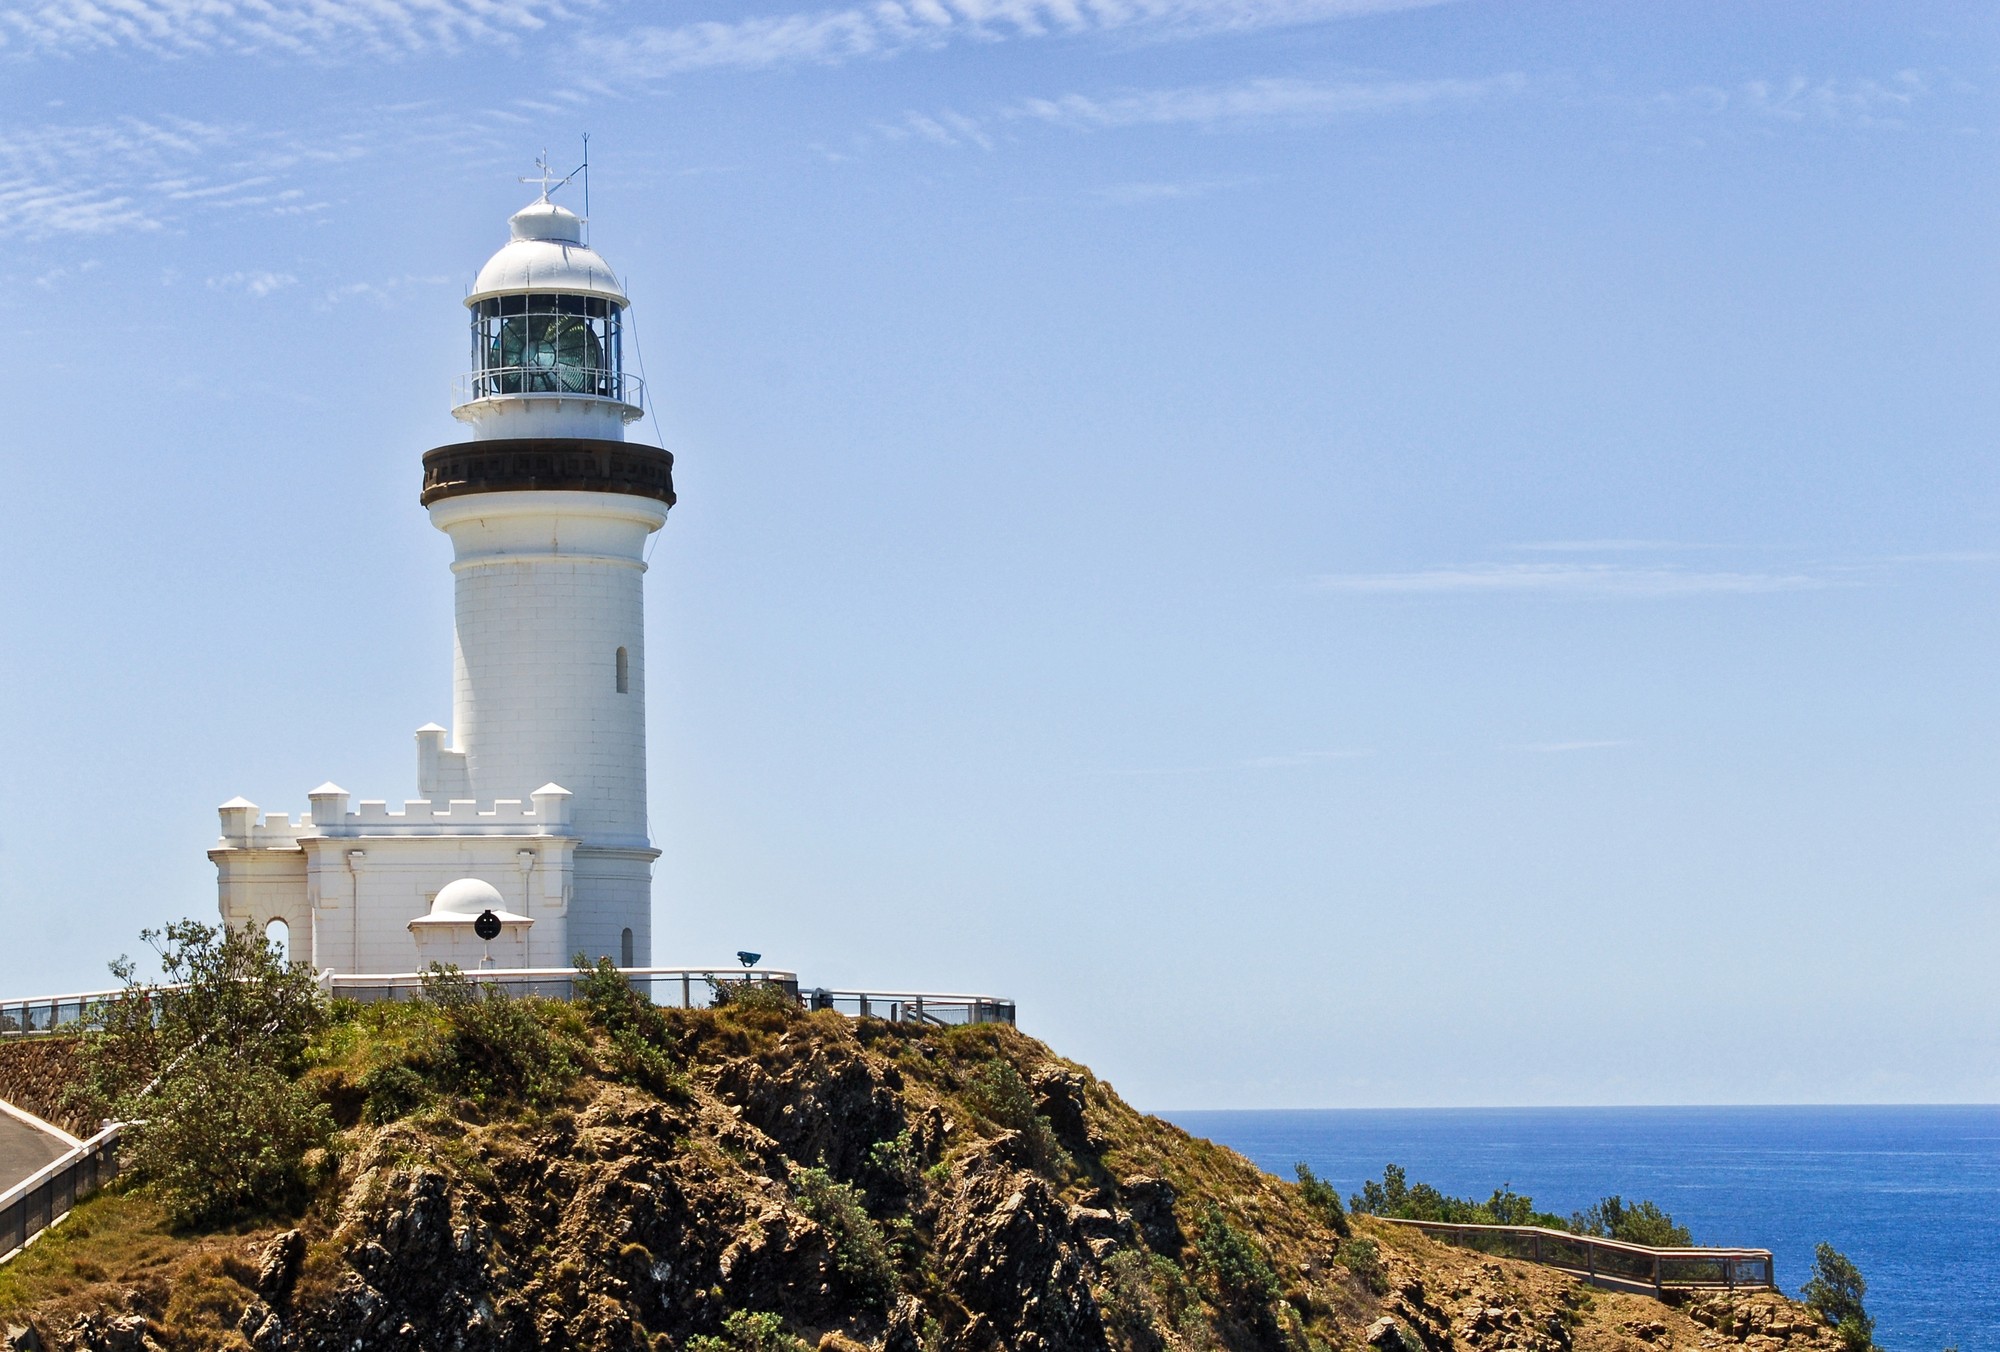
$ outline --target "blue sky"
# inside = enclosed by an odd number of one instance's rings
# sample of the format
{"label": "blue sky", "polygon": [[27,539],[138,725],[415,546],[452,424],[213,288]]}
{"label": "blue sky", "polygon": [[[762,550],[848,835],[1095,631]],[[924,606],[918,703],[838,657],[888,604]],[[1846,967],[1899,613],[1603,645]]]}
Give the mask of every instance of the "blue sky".
{"label": "blue sky", "polygon": [[413,728],[449,714],[449,548],[415,503],[421,451],[460,437],[446,410],[464,352],[462,288],[503,235],[536,152],[567,162],[592,134],[594,241],[628,277],[654,409],[682,490],[647,584],[658,961],[711,961],[747,946],[818,981],[995,990],[1019,997],[1025,1025],[1149,1106],[1986,1100],[2000,1098],[2000,713],[1996,16],[1979,5],[1370,4],[1364,0],[888,1],[880,5],[138,0],[120,7],[0,0],[0,322],[6,323],[8,528],[0,534],[0,990],[88,988],[145,923],[213,912],[214,805],[235,794],[293,812],[320,780],[393,801],[414,792]]}

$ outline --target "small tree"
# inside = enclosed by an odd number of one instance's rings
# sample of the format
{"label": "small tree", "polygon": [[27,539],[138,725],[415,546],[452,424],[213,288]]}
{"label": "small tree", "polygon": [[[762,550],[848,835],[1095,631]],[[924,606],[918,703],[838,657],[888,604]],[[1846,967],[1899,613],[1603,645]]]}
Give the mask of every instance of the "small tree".
{"label": "small tree", "polygon": [[689,1352],[810,1352],[809,1343],[786,1332],[782,1319],[775,1313],[736,1311],[723,1320],[723,1336],[699,1335],[688,1341]]}
{"label": "small tree", "polygon": [[1853,1352],[1864,1352],[1873,1346],[1874,1320],[1866,1314],[1863,1302],[1866,1291],[1866,1281],[1853,1262],[1823,1241],[1816,1247],[1813,1274],[1803,1289],[1806,1305],[1833,1326],[1844,1347]]}
{"label": "small tree", "polygon": [[82,1043],[72,1105],[129,1122],[124,1160],[134,1177],[154,1185],[175,1223],[212,1223],[294,1201],[305,1180],[304,1156],[331,1135],[332,1121],[324,1107],[295,1083],[307,1044],[327,1016],[310,968],[286,962],[274,945],[248,927],[233,930],[184,919],[140,936],[158,952],[166,985],[142,984],[130,959],[122,957],[111,965],[124,988],[120,996],[93,1012]]}
{"label": "small tree", "polygon": [[1654,1247],[1686,1247],[1692,1243],[1691,1232],[1650,1200],[1627,1204],[1616,1194],[1606,1197],[1586,1210],[1573,1215],[1569,1227],[1572,1232]]}
{"label": "small tree", "polygon": [[829,1232],[836,1269],[858,1302],[870,1308],[886,1308],[896,1291],[897,1276],[884,1234],[866,1210],[860,1192],[852,1186],[835,1181],[824,1169],[805,1167],[795,1169],[792,1180],[802,1211]]}
{"label": "small tree", "polygon": [[1278,1278],[1269,1261],[1250,1238],[1230,1223],[1219,1208],[1212,1205],[1203,1213],[1197,1232],[1195,1245],[1203,1266],[1212,1275],[1223,1298],[1243,1308],[1266,1308],[1279,1292]]}
{"label": "small tree", "polygon": [[1339,1237],[1346,1238],[1351,1234],[1351,1228],[1337,1190],[1329,1183],[1317,1177],[1308,1164],[1302,1161],[1295,1164],[1295,1172],[1301,1191],[1301,1199],[1307,1207],[1312,1212]]}

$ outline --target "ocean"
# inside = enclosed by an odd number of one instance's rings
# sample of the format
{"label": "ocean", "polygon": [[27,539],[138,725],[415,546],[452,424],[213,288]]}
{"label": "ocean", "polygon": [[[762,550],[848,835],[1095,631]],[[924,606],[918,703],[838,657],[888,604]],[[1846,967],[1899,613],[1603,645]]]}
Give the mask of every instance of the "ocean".
{"label": "ocean", "polygon": [[1348,1196],[1392,1162],[1450,1194],[1483,1199],[1502,1183],[1533,1197],[1539,1209],[1567,1215],[1608,1194],[1655,1201],[1691,1230],[1695,1242],[1772,1249],[1780,1286],[1795,1296],[1809,1275],[1815,1244],[1826,1241],[1855,1261],[1868,1283],[1866,1306],[1877,1321],[1877,1342],[1891,1352],[2000,1352],[2000,1106],[1868,1107],[1181,1111],[1160,1114],[1191,1132],[1229,1146],[1270,1172],[1291,1178],[1294,1162],[1304,1161]]}

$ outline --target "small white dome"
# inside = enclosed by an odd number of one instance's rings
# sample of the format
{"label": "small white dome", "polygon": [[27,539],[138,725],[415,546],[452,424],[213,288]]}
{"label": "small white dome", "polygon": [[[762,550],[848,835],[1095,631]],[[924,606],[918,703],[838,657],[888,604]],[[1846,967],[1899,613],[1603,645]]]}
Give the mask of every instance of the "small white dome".
{"label": "small white dome", "polygon": [[623,306],[629,303],[608,263],[597,252],[581,242],[582,219],[566,209],[548,201],[536,201],[510,217],[510,240],[483,265],[465,302],[469,306],[497,294],[556,293],[602,297]]}
{"label": "small white dome", "polygon": [[582,242],[582,219],[566,208],[546,200],[538,200],[514,214],[509,220],[510,236],[513,240],[538,240],[577,243]]}
{"label": "small white dome", "polygon": [[476,916],[481,912],[489,909],[499,913],[504,910],[503,899],[499,891],[490,884],[478,879],[466,878],[450,882],[436,894],[431,906],[431,915],[465,915]]}

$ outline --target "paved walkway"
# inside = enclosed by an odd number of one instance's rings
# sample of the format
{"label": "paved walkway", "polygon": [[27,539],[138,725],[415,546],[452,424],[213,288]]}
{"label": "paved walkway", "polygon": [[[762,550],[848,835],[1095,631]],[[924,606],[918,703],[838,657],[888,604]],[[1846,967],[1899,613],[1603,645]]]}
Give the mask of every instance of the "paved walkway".
{"label": "paved walkway", "polygon": [[67,1152],[71,1147],[69,1143],[45,1131],[36,1128],[9,1113],[0,1112],[0,1194],[4,1192]]}

